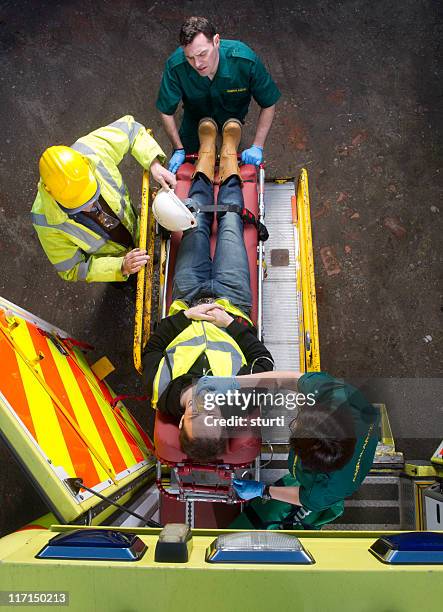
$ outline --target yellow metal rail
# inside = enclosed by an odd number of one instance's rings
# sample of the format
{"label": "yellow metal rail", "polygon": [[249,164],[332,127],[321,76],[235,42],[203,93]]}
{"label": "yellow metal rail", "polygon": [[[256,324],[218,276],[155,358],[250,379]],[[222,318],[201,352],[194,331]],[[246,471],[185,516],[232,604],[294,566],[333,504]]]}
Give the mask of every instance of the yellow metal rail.
{"label": "yellow metal rail", "polygon": [[149,175],[146,170],[143,175],[142,192],[142,199],[140,217],[140,233],[139,248],[147,251],[149,258],[148,263],[138,271],[137,279],[135,313],[133,348],[133,357],[135,369],[140,373],[142,372],[142,351],[150,335],[151,321],[152,290],[154,263],[155,229],[155,220],[149,202]]}
{"label": "yellow metal rail", "polygon": [[300,332],[300,371],[320,371],[320,355],[317,311],[312,240],[308,178],[307,171],[303,168],[299,177],[297,189],[297,221],[299,229],[300,247],[300,263],[297,281],[297,285],[302,294],[302,308],[303,314]]}

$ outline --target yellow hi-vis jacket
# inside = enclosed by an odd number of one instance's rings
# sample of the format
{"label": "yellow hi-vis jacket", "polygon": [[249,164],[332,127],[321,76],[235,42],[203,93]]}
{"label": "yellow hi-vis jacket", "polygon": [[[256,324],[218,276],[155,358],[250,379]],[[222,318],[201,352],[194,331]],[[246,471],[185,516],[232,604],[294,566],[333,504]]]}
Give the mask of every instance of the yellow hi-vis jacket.
{"label": "yellow hi-vis jacket", "polygon": [[[99,234],[69,217],[46,190],[40,179],[37,195],[32,208],[32,220],[43,248],[49,260],[53,264],[61,278],[70,281],[124,281],[127,277],[122,275],[121,268],[124,256],[129,249]],[[118,166],[127,152],[131,153],[144,169],[148,169],[156,157],[163,163],[165,154],[152,136],[147,133],[146,129],[131,116],[127,115],[108,125],[98,129],[76,141],[71,147],[88,159],[101,190],[101,195],[132,236],[135,247],[139,243],[139,218],[131,203],[128,190],[119,171]]]}
{"label": "yellow hi-vis jacket", "polygon": [[[151,402],[153,408],[157,408],[157,402],[171,381],[187,373],[192,366],[202,353],[206,353],[212,376],[235,376],[243,365],[247,363],[245,356],[236,341],[223,329],[207,321],[192,320],[191,324],[178,334],[166,348],[165,355],[161,360],[154,380]],[[226,311],[235,316],[240,316],[249,321],[251,320],[239,309],[234,306],[226,299],[215,300],[225,307]],[[169,316],[189,307],[183,302],[176,300],[169,309]]]}

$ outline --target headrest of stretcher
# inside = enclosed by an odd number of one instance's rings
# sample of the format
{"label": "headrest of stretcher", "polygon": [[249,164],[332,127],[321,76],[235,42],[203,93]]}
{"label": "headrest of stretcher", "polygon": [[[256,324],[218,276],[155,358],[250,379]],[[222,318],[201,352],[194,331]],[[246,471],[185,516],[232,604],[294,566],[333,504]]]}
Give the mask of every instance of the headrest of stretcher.
{"label": "headrest of stretcher", "polygon": [[[171,418],[157,410],[156,412],[154,434],[154,441],[156,452],[158,458],[170,463],[186,462],[190,461],[181,449],[179,441],[179,427]],[[224,463],[234,465],[243,465],[253,462],[260,452],[261,446],[261,438],[253,437],[253,434],[245,428],[244,436],[241,432],[234,438],[228,440],[226,453],[219,459],[220,463]]]}
{"label": "headrest of stretcher", "polygon": [[[194,164],[188,162],[181,165],[177,172],[177,180],[182,181],[190,181],[195,168]],[[256,176],[257,170],[255,166],[250,164],[240,165],[240,173],[243,181],[256,181]],[[219,181],[218,180],[218,173],[216,170],[215,178],[215,182]]]}

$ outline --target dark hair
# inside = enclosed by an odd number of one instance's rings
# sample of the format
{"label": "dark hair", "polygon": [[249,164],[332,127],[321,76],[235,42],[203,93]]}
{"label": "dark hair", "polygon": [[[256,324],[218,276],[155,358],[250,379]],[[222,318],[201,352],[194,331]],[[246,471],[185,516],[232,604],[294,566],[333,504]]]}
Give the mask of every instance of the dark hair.
{"label": "dark hair", "polygon": [[217,460],[226,451],[226,439],[220,438],[189,437],[184,427],[180,430],[179,439],[182,450],[189,458],[196,462],[205,463]]}
{"label": "dark hair", "polygon": [[304,467],[315,472],[331,472],[341,469],[350,461],[354,452],[356,442],[354,424],[349,408],[341,406],[335,409],[318,403],[314,408],[306,407],[301,410],[299,416],[290,424],[291,432],[289,444],[301,461]]}
{"label": "dark hair", "polygon": [[209,22],[209,20],[204,17],[192,16],[185,20],[181,28],[179,36],[180,45],[185,46],[191,43],[199,33],[203,33],[207,39],[212,41],[213,38],[217,32],[213,24]]}

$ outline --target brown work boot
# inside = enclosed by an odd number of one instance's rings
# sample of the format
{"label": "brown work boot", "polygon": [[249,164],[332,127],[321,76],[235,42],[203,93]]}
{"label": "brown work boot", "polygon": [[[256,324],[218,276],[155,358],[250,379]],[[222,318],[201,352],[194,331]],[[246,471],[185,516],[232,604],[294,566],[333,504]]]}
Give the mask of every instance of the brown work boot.
{"label": "brown work boot", "polygon": [[198,159],[193,173],[192,178],[199,172],[203,174],[213,183],[214,177],[214,170],[216,155],[216,140],[218,129],[216,122],[211,118],[207,117],[200,120],[198,128],[198,132],[200,144],[198,155]]}
{"label": "brown work boot", "polygon": [[239,120],[232,118],[227,120],[223,126],[222,133],[223,139],[220,157],[219,171],[220,183],[222,183],[228,178],[233,175],[237,175],[241,180],[237,158],[237,150],[240,142],[242,125]]}

